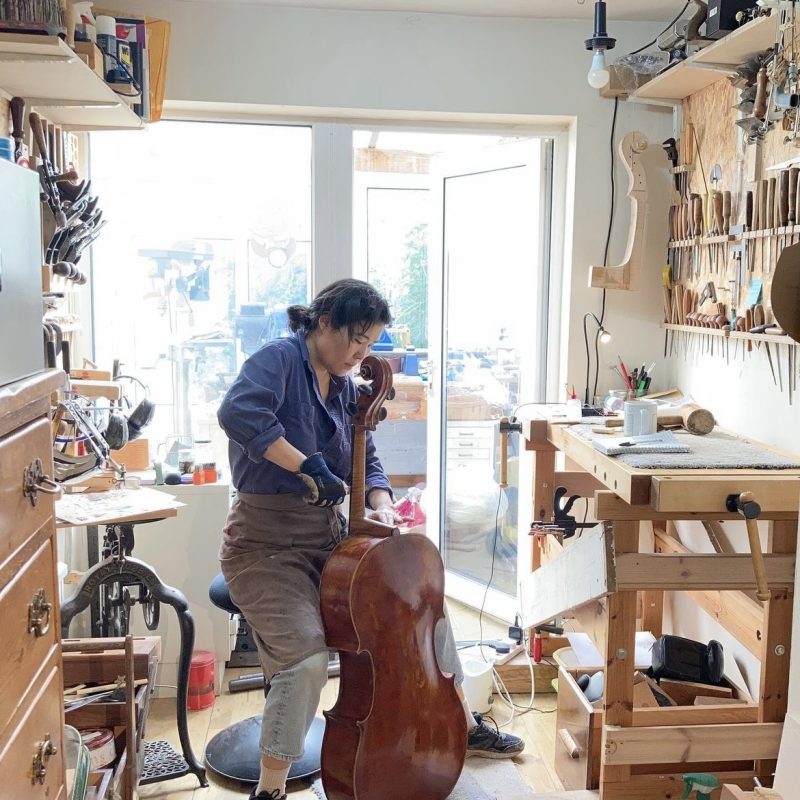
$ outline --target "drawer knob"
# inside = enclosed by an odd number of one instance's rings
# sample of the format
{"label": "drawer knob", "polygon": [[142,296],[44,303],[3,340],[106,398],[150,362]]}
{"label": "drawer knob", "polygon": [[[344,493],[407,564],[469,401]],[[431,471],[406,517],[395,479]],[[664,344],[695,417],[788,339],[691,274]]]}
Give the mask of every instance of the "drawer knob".
{"label": "drawer knob", "polygon": [[41,743],[39,742],[37,750],[33,756],[32,771],[32,784],[44,784],[47,770],[47,763],[50,757],[57,753],[57,749],[51,740],[49,732]]}
{"label": "drawer knob", "polygon": [[36,638],[46,635],[49,630],[50,626],[50,615],[52,608],[52,604],[46,601],[45,589],[40,588],[36,593],[28,607],[28,633],[33,633]]}
{"label": "drawer knob", "polygon": [[53,495],[60,495],[62,490],[58,483],[44,473],[41,458],[36,458],[24,469],[23,478],[23,494],[28,497],[32,505],[35,506],[38,500],[38,492],[42,492]]}

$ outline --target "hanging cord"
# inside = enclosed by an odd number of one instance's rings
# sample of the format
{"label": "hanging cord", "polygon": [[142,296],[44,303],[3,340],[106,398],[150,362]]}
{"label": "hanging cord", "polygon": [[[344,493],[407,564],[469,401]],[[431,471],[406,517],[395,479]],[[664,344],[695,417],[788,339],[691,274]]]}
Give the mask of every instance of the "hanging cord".
{"label": "hanging cord", "polygon": [[659,36],[666,32],[679,20],[688,7],[690,0],[687,1],[683,6],[681,10],[661,32],[651,41],[637,49],[627,54],[628,56],[637,54],[656,43]]}
{"label": "hanging cord", "polygon": [[[603,265],[608,266],[610,243],[615,212],[616,196],[615,165],[615,141],[616,127],[619,103],[619,98],[615,98],[609,142],[610,158],[610,210],[604,250]],[[586,325],[586,315],[584,315],[583,326],[586,360],[586,376],[584,404],[589,405],[597,391],[599,371],[599,328],[595,335],[594,345],[595,355],[595,371],[592,398],[589,397],[590,391],[590,357],[588,335]],[[601,310],[599,320],[600,326],[603,326],[606,310],[607,289],[602,289]]]}

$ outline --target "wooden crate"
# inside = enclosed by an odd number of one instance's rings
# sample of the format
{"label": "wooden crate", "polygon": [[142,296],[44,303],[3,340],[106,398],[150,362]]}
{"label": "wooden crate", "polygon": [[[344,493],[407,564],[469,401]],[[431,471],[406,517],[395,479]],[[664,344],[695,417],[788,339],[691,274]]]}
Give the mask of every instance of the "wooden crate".
{"label": "wooden crate", "polygon": [[[591,704],[576,683],[577,671],[567,670],[562,667],[559,671],[557,708],[555,770],[565,788],[573,790],[599,788],[603,723],[603,710],[600,703]],[[758,714],[758,706],[750,701],[749,697],[743,698],[741,704],[696,705],[676,706],[668,708],[637,708],[633,709],[634,727],[661,727],[724,724],[756,723]],[[641,775],[699,771],[745,771],[753,769],[753,761],[737,761],[711,765],[686,763],[673,765],[658,764],[633,766],[631,773]],[[740,690],[731,687],[736,697],[740,698]],[[581,670],[582,674],[594,670]]]}

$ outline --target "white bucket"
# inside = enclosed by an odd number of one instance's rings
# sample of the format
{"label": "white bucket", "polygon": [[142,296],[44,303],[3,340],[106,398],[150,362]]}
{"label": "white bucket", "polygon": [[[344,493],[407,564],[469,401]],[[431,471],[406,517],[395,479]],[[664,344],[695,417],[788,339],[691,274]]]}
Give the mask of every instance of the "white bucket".
{"label": "white bucket", "polygon": [[464,673],[464,681],[462,687],[467,701],[472,711],[482,714],[489,712],[493,698],[493,688],[492,684],[493,670],[493,664],[473,657],[462,658],[462,665]]}

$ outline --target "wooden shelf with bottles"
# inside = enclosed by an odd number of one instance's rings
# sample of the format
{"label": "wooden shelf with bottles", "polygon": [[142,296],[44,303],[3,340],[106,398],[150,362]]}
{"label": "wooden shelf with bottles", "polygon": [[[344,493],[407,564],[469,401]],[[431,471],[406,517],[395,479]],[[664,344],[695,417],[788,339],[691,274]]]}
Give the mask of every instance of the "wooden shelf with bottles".
{"label": "wooden shelf with bottles", "polygon": [[60,38],[22,34],[0,34],[0,95],[5,97],[20,96],[25,98],[29,109],[39,111],[50,123],[72,131],[91,130],[138,129],[143,127],[143,122],[132,110],[123,96],[117,92],[96,73]]}
{"label": "wooden shelf with bottles", "polygon": [[778,15],[774,13],[767,17],[759,17],[733,32],[664,71],[630,94],[630,99],[679,101],[733,73],[734,68],[756,54],[773,46],[777,28]]}

